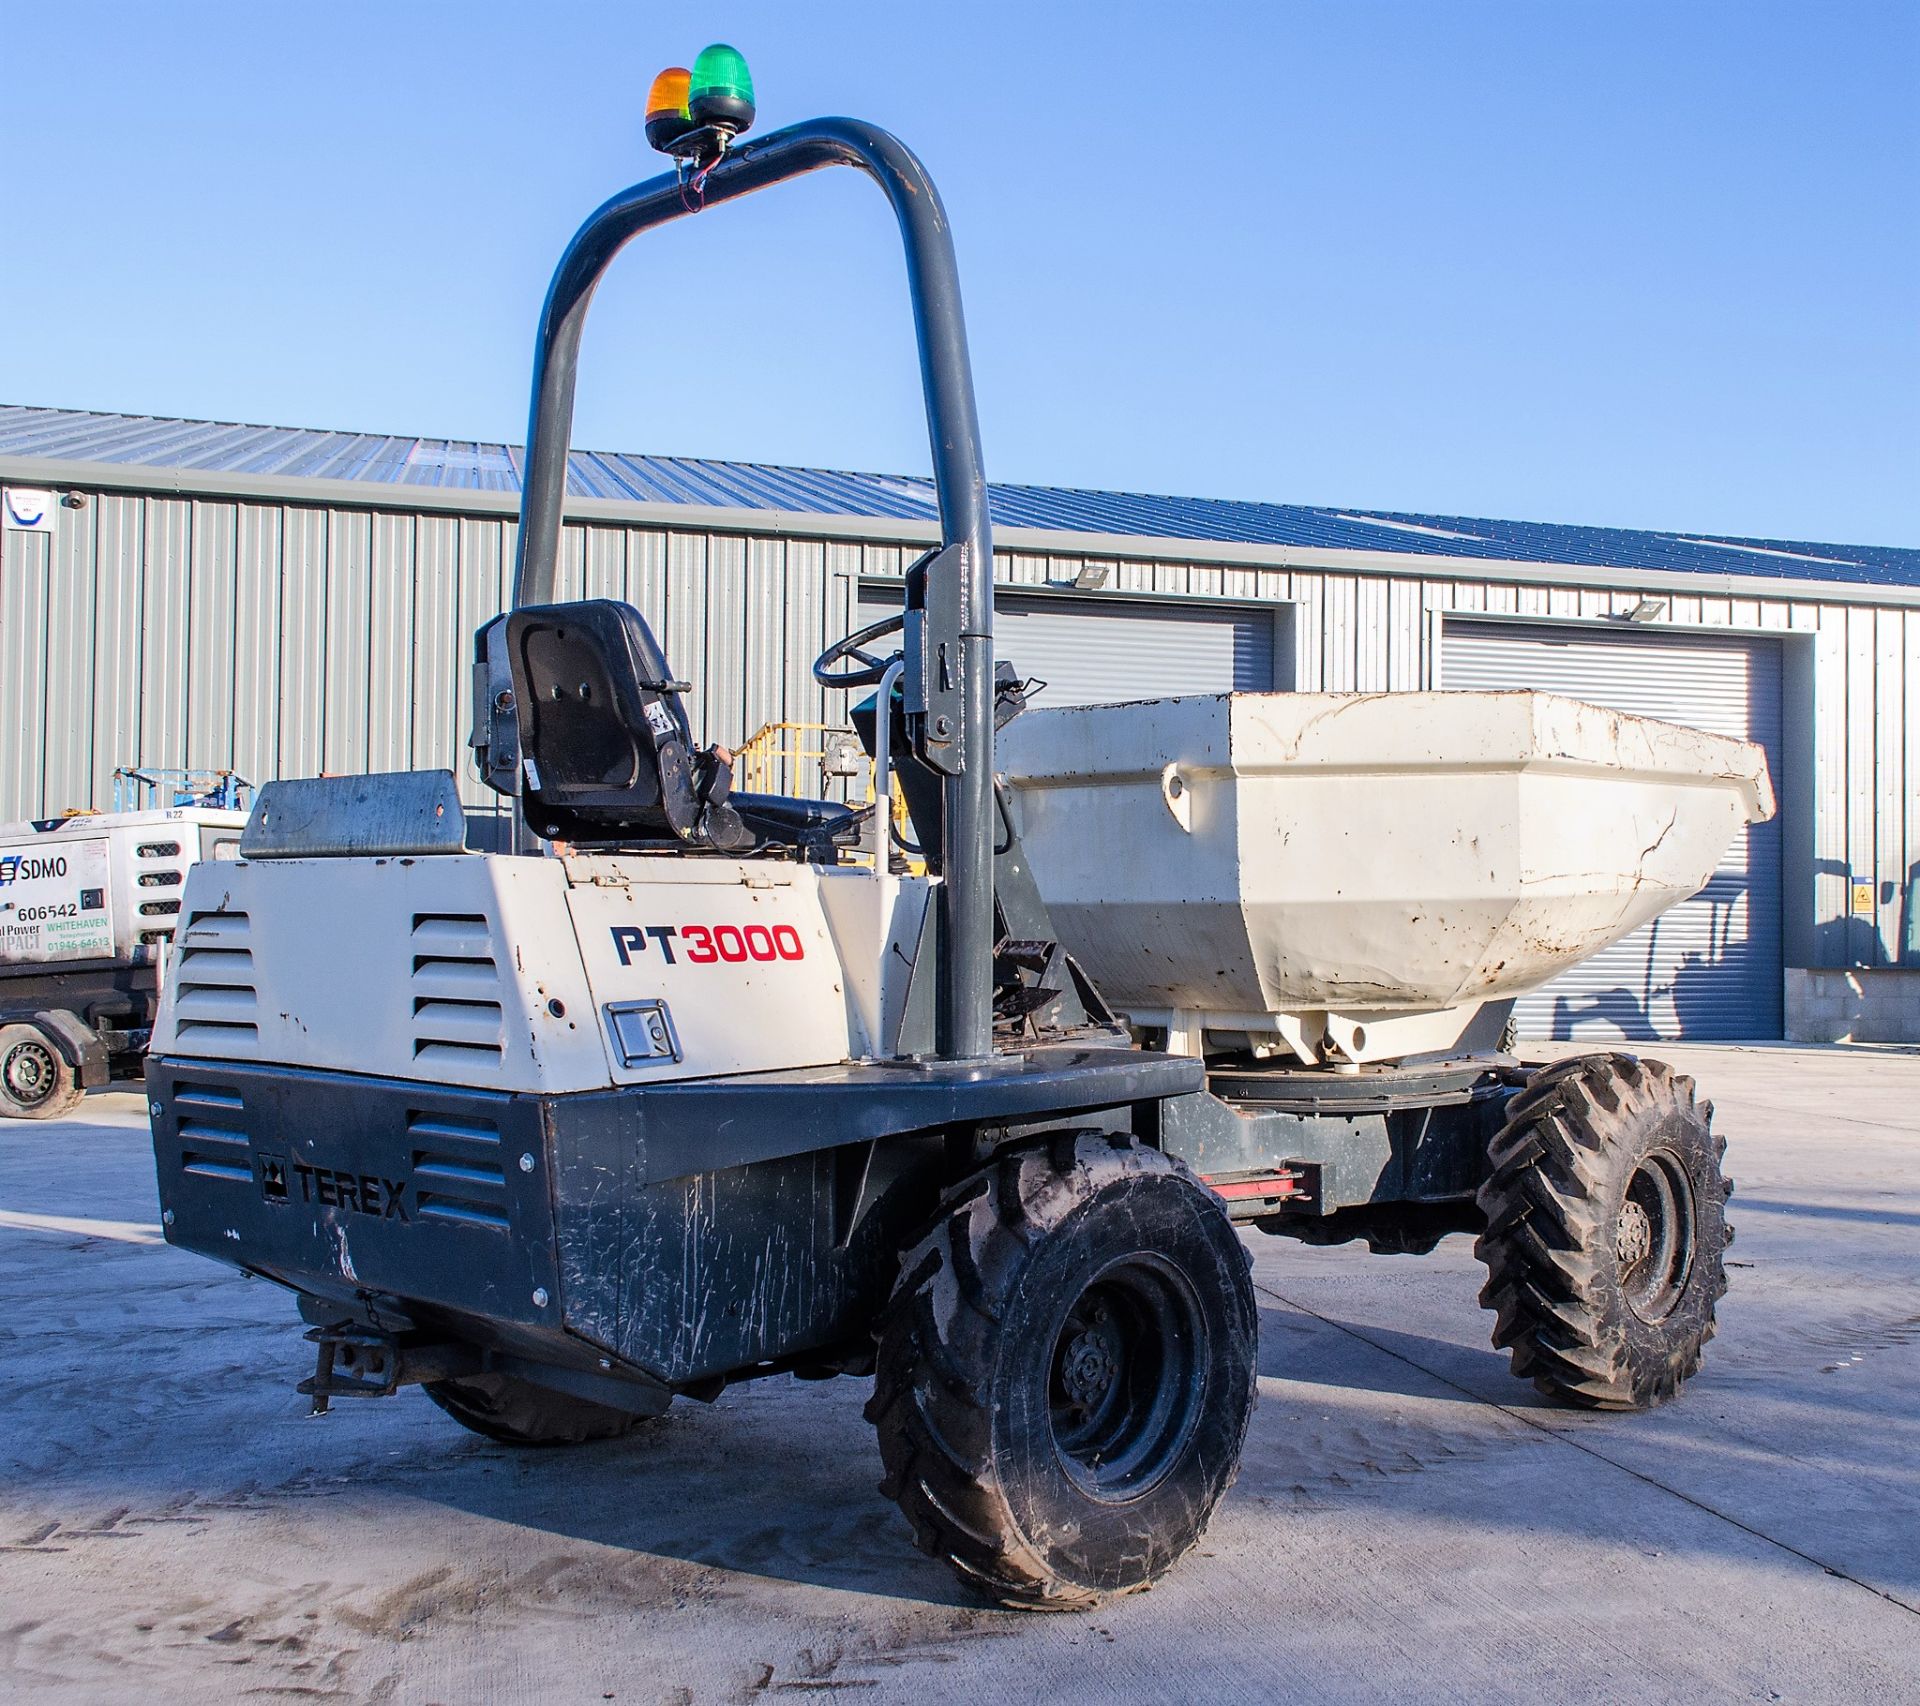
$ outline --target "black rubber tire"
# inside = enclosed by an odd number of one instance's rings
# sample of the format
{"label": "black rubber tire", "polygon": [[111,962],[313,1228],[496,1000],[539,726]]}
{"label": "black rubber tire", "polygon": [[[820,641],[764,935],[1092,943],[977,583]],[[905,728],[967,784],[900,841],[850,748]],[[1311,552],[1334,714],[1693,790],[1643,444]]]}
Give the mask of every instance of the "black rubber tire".
{"label": "black rubber tire", "polygon": [[977,1592],[1018,1609],[1080,1610],[1151,1584],[1195,1544],[1236,1473],[1255,1398],[1257,1315],[1247,1253],[1219,1200],[1182,1165],[1130,1139],[1081,1132],[1005,1154],[948,1195],[931,1229],[909,1254],[880,1328],[874,1394],[865,1413],[876,1426],[886,1474],[880,1489],[903,1508],[921,1551],[946,1560]]}
{"label": "black rubber tire", "polygon": [[585,1400],[506,1374],[489,1373],[424,1384],[422,1389],[433,1402],[468,1429],[497,1442],[517,1446],[551,1446],[579,1444],[623,1437],[646,1418]]}
{"label": "black rubber tire", "polygon": [[1617,1053],[1570,1057],[1535,1073],[1507,1109],[1507,1122],[1490,1147],[1491,1175],[1478,1194],[1487,1223],[1475,1247],[1489,1274],[1479,1300],[1497,1315],[1494,1344],[1510,1350],[1512,1370],[1552,1398],[1583,1407],[1636,1411],[1666,1402],[1695,1373],[1715,1327],[1715,1305],[1726,1289],[1723,1252],[1732,1235],[1723,1211],[1733,1187],[1720,1170],[1725,1143],[1711,1132],[1711,1104],[1697,1101],[1693,1081],[1661,1062]]}
{"label": "black rubber tire", "polygon": [[84,1092],[73,1069],[50,1038],[32,1023],[17,1023],[0,1026],[0,1117],[27,1119],[51,1119],[71,1112],[83,1100]]}

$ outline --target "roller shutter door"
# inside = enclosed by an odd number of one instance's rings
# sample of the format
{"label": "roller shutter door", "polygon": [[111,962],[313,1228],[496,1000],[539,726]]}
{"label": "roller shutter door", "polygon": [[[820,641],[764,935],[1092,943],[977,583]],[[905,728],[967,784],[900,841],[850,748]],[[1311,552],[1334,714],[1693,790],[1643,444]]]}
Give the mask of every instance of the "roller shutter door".
{"label": "roller shutter door", "polygon": [[[1742,830],[1704,891],[1519,1002],[1516,1021],[1522,1038],[1592,1040],[1731,1040],[1777,1038],[1782,1034],[1781,837],[1779,818]],[[1757,742],[1763,746],[1778,791],[1782,711],[1780,650],[1775,642],[1710,635],[1624,634],[1447,620],[1443,629],[1442,682],[1447,689],[1538,689]]]}
{"label": "roller shutter door", "polygon": [[[1040,596],[1001,592],[995,600],[995,657],[1012,662],[1025,677],[1047,683],[1035,704],[1053,707],[1231,690],[1270,691],[1275,685],[1275,614],[1271,610],[1165,602]],[[862,589],[860,620],[864,625],[898,608],[898,588],[875,586]]]}

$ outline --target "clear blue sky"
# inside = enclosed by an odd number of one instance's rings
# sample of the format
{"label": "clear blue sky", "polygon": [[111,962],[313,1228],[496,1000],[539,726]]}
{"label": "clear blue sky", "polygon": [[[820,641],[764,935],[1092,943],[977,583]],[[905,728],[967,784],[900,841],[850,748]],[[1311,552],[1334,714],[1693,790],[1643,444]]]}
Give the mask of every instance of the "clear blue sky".
{"label": "clear blue sky", "polygon": [[[0,0],[0,154],[10,221],[0,248],[0,401],[518,441],[534,317],[553,263],[575,224],[609,192],[661,166],[639,134],[649,75],[720,37],[753,62],[764,129],[826,111],[875,118],[919,149],[943,189],[957,231],[991,476],[1000,480],[1870,543],[1920,544],[1920,2],[1283,0],[1270,4],[601,4],[125,4]],[[927,463],[898,257],[882,199],[840,172],[693,220],[638,245],[604,287],[589,334],[575,442],[589,446],[915,473]]]}

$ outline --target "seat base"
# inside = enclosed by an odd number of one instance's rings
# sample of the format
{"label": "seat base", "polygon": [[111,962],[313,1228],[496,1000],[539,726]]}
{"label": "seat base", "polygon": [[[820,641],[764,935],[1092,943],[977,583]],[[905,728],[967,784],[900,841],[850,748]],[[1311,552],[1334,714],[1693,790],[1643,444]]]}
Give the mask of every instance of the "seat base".
{"label": "seat base", "polygon": [[836,841],[866,816],[866,810],[835,801],[733,791],[726,800],[748,828],[764,841],[803,845]]}
{"label": "seat base", "polygon": [[669,833],[637,824],[617,827],[570,823],[568,832],[549,837],[577,847],[733,857],[785,855],[813,862],[832,863],[839,849],[854,846],[858,828],[872,808],[849,806],[838,802],[785,796],[733,793],[725,801],[726,811],[744,834],[738,845],[683,841]]}

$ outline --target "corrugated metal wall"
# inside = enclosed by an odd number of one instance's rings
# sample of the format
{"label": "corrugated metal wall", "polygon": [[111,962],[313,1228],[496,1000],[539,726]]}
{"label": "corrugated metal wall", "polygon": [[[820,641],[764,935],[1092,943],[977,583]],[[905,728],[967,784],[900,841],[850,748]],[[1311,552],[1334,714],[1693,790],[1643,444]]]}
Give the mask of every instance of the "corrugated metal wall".
{"label": "corrugated metal wall", "polygon": [[[6,532],[0,573],[0,820],[108,802],[114,765],[230,765],[257,781],[316,772],[446,765],[465,775],[466,657],[472,631],[502,605],[514,525],[502,518],[177,496],[101,494],[60,515],[57,537]],[[1828,965],[1900,964],[1920,843],[1920,612],[1771,597],[1673,594],[1665,618],[1675,624],[1809,633],[1814,647],[1816,962]],[[626,596],[654,622],[679,673],[696,684],[690,711],[705,738],[736,742],[765,723],[840,715],[807,674],[814,653],[848,626],[860,579],[895,576],[916,548],[776,536],[753,537],[596,522],[569,526],[562,589]],[[1295,604],[1299,686],[1332,690],[1414,689],[1431,683],[1437,611],[1595,619],[1631,609],[1642,591],[1405,575],[1104,559],[1011,550],[998,557],[1002,578],[1016,584],[1067,586],[1093,563],[1111,569],[1105,590]],[[1872,913],[1849,916],[1851,882],[1872,883]],[[474,805],[493,798],[463,779]]]}
{"label": "corrugated metal wall", "polygon": [[[56,538],[9,531],[0,561],[0,820],[110,802],[116,765],[230,766],[254,781],[316,773],[446,766],[463,773],[463,793],[476,806],[498,802],[465,773],[471,634],[503,605],[514,529],[505,519],[110,494],[63,513]],[[654,623],[678,669],[696,685],[688,710],[709,737],[735,743],[766,722],[822,720],[826,702],[805,666],[845,625],[861,559],[859,547],[599,526],[568,529],[560,593],[622,596]]]}
{"label": "corrugated metal wall", "polygon": [[[995,598],[995,661],[1010,662],[1029,683],[1033,702],[1048,708],[1227,690],[1270,691],[1276,686],[1277,623],[1273,606],[1097,598],[1000,589]],[[901,587],[882,582],[864,586],[857,619],[863,627],[900,609]]]}

